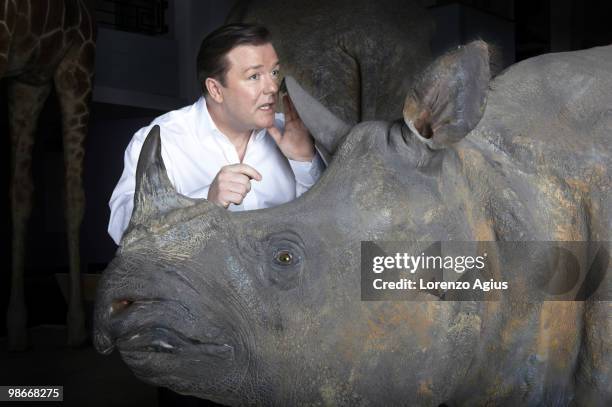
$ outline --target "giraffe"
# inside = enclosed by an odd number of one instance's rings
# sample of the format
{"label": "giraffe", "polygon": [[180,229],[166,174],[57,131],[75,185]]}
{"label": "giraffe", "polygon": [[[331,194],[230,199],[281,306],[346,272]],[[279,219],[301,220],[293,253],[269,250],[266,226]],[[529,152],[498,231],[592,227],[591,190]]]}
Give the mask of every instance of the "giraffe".
{"label": "giraffe", "polygon": [[93,19],[83,0],[0,0],[0,77],[9,78],[8,89],[9,131],[11,139],[11,166],[10,193],[12,224],[12,249],[13,255],[11,289],[7,313],[8,344],[9,350],[24,350],[27,346],[27,312],[24,299],[24,268],[26,227],[32,209],[33,185],[31,170],[32,150],[38,117],[53,85],[57,93],[61,110],[65,175],[65,216],[67,231],[70,280],[70,290],[67,318],[68,344],[76,347],[87,339],[81,295],[79,239],[85,203],[82,182],[84,143],[88,122],[93,80],[96,30]]}

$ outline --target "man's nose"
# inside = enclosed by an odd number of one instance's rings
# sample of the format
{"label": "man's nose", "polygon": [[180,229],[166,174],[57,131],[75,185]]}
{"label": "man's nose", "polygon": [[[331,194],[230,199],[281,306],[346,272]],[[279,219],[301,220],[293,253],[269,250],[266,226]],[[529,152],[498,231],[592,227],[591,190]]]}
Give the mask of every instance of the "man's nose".
{"label": "man's nose", "polygon": [[271,74],[265,76],[266,78],[264,86],[264,92],[267,94],[276,94],[279,90],[279,86],[278,77]]}

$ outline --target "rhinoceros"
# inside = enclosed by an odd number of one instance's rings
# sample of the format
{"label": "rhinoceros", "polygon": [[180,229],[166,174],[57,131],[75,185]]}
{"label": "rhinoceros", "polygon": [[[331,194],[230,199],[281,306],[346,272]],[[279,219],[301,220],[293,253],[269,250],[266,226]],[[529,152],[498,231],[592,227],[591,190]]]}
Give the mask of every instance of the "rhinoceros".
{"label": "rhinoceros", "polygon": [[[490,82],[487,44],[476,41],[446,54],[429,67],[406,97],[402,120],[347,125],[308,95],[293,78],[286,78],[287,89],[299,114],[315,138],[336,154],[316,186],[294,201],[271,209],[231,213],[204,200],[189,199],[176,193],[165,172],[160,150],[163,137],[155,127],[143,146],[138,165],[134,213],[119,250],[100,281],[95,314],[95,347],[104,354],[116,348],[136,375],[147,382],[230,405],[608,405],[612,399],[610,281],[605,277],[580,301],[525,301],[518,289],[495,301],[447,301],[423,291],[409,301],[362,301],[360,295],[360,249],[362,241],[602,241],[600,254],[583,251],[574,254],[577,263],[590,264],[599,255],[600,274],[608,275],[611,223],[612,46],[536,57],[513,66]],[[534,278],[528,263],[508,269],[501,264],[503,276],[529,290]]]}
{"label": "rhinoceros", "polygon": [[305,89],[339,118],[350,125],[367,120],[394,120],[401,116],[402,101],[412,82],[431,61],[430,43],[434,30],[433,20],[417,2],[412,0],[334,0],[244,0],[236,2],[225,22],[253,22],[265,25],[270,31],[274,45],[282,63],[282,72],[295,78]]}

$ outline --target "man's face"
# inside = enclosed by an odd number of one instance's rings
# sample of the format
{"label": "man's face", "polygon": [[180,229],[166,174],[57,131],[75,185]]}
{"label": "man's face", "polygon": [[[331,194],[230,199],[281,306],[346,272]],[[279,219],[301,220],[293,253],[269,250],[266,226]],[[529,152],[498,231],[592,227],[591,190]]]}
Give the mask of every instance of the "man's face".
{"label": "man's face", "polygon": [[230,125],[235,129],[241,131],[271,127],[274,123],[274,117],[279,86],[279,64],[278,57],[272,45],[268,43],[259,46],[247,45],[237,46],[228,53],[226,57],[230,67],[225,77],[225,85],[222,89],[223,97],[223,107]]}

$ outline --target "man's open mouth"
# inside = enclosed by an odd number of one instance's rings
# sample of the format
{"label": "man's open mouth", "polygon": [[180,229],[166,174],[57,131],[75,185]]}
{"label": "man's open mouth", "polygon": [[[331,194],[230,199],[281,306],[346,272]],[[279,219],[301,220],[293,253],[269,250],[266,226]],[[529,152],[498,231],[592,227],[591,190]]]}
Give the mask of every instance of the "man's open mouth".
{"label": "man's open mouth", "polygon": [[267,103],[262,105],[257,109],[266,111],[270,110],[274,110],[275,104],[276,103]]}

